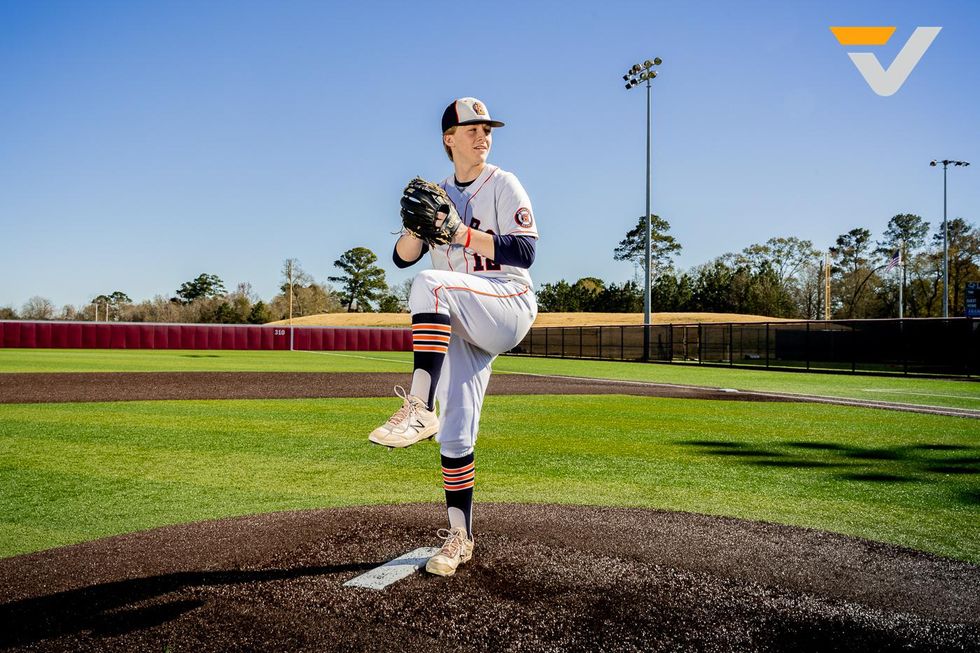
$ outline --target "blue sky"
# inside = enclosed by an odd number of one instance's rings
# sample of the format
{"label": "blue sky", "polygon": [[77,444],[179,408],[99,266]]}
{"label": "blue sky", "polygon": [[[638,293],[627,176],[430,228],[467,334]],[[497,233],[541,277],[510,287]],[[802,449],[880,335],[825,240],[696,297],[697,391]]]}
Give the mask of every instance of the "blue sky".
{"label": "blue sky", "polygon": [[[136,300],[173,294],[180,284],[204,272],[218,274],[230,289],[245,280],[266,300],[276,292],[282,260],[293,256],[319,281],[336,272],[333,261],[354,245],[375,250],[393,283],[411,276],[389,262],[401,188],[415,174],[439,180],[452,170],[440,147],[439,118],[452,98],[471,94],[485,100],[493,116],[509,123],[495,134],[492,162],[518,174],[531,196],[542,237],[532,273],[537,283],[591,276],[618,282],[633,278],[632,266],[612,261],[613,248],[644,211],[644,90],[624,90],[621,75],[632,63],[659,55],[664,61],[653,87],[653,211],[668,219],[684,250],[677,263],[685,268],[774,236],[796,235],[826,249],[839,234],[861,225],[879,235],[893,214],[913,211],[936,223],[942,216],[942,173],[927,164],[933,158],[966,159],[975,165],[950,171],[949,212],[976,222],[980,207],[980,83],[980,2],[494,2],[491,9],[445,13],[446,3],[364,2],[65,2],[0,0],[0,304],[18,307],[35,294],[58,304],[84,304],[98,294],[120,289]],[[846,55],[848,51],[874,51],[886,68],[918,25],[944,28],[899,92],[889,98],[875,95]],[[898,28],[888,45],[872,49],[840,46],[828,29],[832,25],[893,25]]]}

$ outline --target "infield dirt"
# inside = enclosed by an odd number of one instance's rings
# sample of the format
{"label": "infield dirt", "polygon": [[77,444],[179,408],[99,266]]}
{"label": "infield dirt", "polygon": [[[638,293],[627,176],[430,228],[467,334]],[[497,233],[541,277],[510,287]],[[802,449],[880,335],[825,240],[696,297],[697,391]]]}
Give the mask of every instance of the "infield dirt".
{"label": "infield dirt", "polygon": [[717,517],[659,511],[544,505],[478,505],[475,558],[450,579],[418,573],[381,591],[342,586],[348,580],[416,547],[436,544],[434,533],[444,520],[443,506],[417,504],[279,513],[168,527],[0,560],[0,647],[12,650],[61,651],[243,651],[247,650],[442,651],[894,650],[977,650],[980,633],[980,567],[918,552],[819,531]]}
{"label": "infield dirt", "polygon": [[[410,376],[402,373],[222,372],[112,372],[105,373],[0,373],[0,403],[29,403],[219,399],[257,399],[391,397],[393,385],[410,383]],[[669,398],[769,402],[812,402],[980,419],[980,412],[974,410],[812,395],[787,394],[631,381],[508,373],[493,375],[488,388],[489,395],[589,395],[612,394]]]}
{"label": "infield dirt", "polygon": [[[0,403],[42,403],[59,402],[216,399],[268,399],[291,398],[391,397],[393,385],[410,383],[411,377],[404,373],[203,372],[113,372],[109,373],[28,373],[0,374]],[[760,401],[788,401],[750,392],[734,393],[718,389],[603,381],[574,378],[517,374],[496,374],[491,379],[487,394],[627,394],[676,398]]]}

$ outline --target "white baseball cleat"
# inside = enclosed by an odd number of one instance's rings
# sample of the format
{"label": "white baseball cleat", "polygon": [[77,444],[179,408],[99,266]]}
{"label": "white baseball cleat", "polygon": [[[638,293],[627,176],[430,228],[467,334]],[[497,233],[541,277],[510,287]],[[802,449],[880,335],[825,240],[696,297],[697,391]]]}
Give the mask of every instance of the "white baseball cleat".
{"label": "white baseball cleat", "polygon": [[436,535],[446,538],[440,551],[430,558],[426,565],[426,571],[433,574],[446,577],[453,575],[460,564],[467,562],[472,558],[474,546],[474,540],[467,537],[466,529],[462,527],[455,527],[450,530],[440,529]]}
{"label": "white baseball cleat", "polygon": [[369,440],[373,443],[393,448],[402,448],[410,446],[422,440],[433,437],[439,431],[439,420],[434,411],[428,410],[425,402],[416,396],[407,394],[403,387],[395,385],[395,393],[404,400],[402,407],[394,413],[387,422],[373,431],[369,436]]}

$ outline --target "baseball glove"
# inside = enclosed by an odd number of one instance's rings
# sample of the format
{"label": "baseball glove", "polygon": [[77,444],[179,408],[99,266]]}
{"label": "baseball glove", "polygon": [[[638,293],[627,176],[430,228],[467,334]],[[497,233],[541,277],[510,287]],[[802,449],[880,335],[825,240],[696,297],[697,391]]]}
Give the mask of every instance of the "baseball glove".
{"label": "baseball glove", "polygon": [[[441,187],[416,176],[404,189],[401,201],[401,216],[403,225],[406,230],[431,245],[443,245],[451,243],[456,233],[462,225],[462,221],[452,201]],[[444,220],[440,214],[445,214]]]}

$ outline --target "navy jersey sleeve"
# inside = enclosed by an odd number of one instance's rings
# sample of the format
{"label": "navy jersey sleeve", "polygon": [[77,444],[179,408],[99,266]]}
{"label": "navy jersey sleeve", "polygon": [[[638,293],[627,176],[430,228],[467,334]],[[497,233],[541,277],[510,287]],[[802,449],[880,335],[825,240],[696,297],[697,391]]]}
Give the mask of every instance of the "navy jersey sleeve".
{"label": "navy jersey sleeve", "polygon": [[533,264],[536,252],[536,241],[534,237],[527,235],[499,235],[493,234],[494,247],[494,261],[499,264],[528,269]]}

